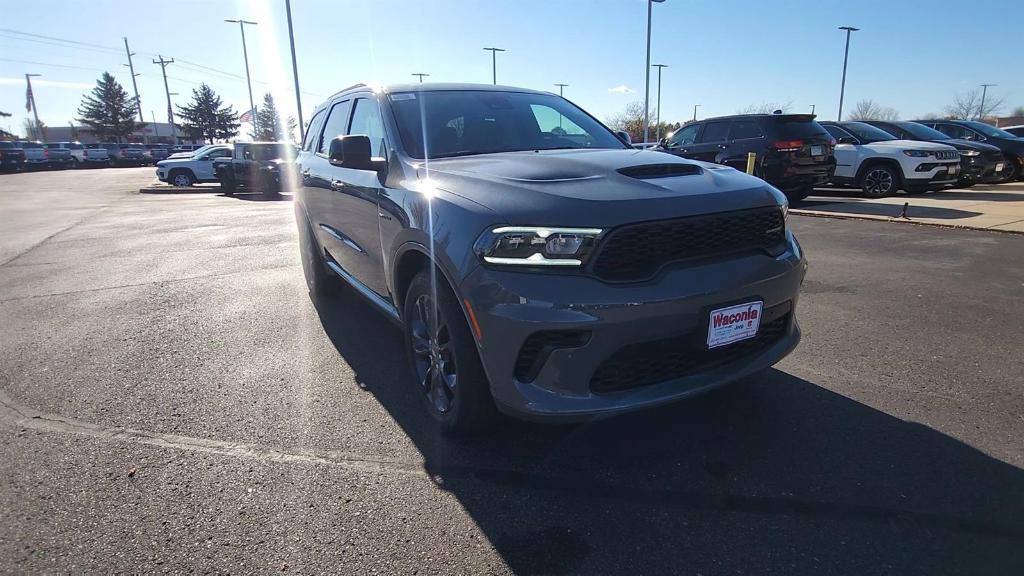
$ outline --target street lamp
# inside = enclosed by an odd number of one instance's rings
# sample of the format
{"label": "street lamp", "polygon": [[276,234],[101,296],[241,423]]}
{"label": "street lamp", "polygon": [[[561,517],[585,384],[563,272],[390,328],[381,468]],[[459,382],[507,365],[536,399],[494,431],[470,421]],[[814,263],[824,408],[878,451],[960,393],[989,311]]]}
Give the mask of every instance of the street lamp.
{"label": "street lamp", "polygon": [[505,49],[492,47],[485,47],[484,50],[492,52],[492,81],[496,86],[496,52],[505,52]]}
{"label": "street lamp", "polygon": [[560,83],[553,84],[559,88],[559,93],[560,97],[563,96],[563,88],[569,86],[568,84]]}
{"label": "street lamp", "polygon": [[848,57],[850,38],[851,33],[860,29],[854,27],[843,26],[837,28],[846,31],[846,39],[843,68],[841,89],[837,121],[841,121],[846,78]]}
{"label": "street lamp", "polygon": [[244,31],[244,24],[257,25],[258,23],[254,21],[248,21],[241,19],[226,19],[223,21],[230,23],[239,23],[243,47],[243,54],[245,63],[247,86],[248,84],[248,92],[250,103],[250,108],[253,119],[253,127],[255,133],[258,129],[258,121],[252,93],[251,81],[247,53],[247,49]]}
{"label": "street lamp", "polygon": [[661,126],[660,119],[660,114],[661,108],[660,104],[661,78],[662,68],[667,67],[669,65],[659,64],[654,64],[652,67],[658,68],[658,81],[656,115],[656,140],[660,142],[660,130]]}
{"label": "street lamp", "polygon": [[427,76],[431,76],[430,75],[429,73],[414,73],[410,74],[419,78],[419,83],[423,83],[423,77]]}
{"label": "street lamp", "polygon": [[816,114],[815,113],[815,109],[816,105],[814,104],[811,105],[812,110],[811,111],[812,115]]}
{"label": "street lamp", "polygon": [[979,109],[978,120],[980,121],[984,121],[984,111],[985,113],[984,105],[987,93],[987,88],[997,86],[996,84],[981,84],[982,89],[983,87],[983,92]]}
{"label": "street lamp", "polygon": [[693,121],[696,121],[697,119],[697,108],[701,105],[699,104],[695,104],[694,107]]}
{"label": "street lamp", "polygon": [[651,65],[650,60],[651,26],[652,10],[652,6],[654,2],[662,3],[666,0],[648,0],[647,23],[646,54],[645,79],[644,121],[643,141],[646,143],[649,135],[649,91],[650,69]]}

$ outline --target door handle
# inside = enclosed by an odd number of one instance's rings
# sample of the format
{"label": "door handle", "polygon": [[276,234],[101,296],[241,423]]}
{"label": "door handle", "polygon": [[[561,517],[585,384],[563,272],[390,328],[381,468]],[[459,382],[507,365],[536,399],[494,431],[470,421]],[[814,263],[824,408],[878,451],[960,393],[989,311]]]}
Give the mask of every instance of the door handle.
{"label": "door handle", "polygon": [[720,149],[724,149],[728,148],[728,145],[726,144],[719,144],[717,147]]}

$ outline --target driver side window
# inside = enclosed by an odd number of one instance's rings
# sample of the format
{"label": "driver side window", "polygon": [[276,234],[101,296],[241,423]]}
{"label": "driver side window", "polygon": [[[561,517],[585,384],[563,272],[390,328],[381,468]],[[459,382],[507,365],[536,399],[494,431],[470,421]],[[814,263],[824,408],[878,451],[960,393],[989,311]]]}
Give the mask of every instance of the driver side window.
{"label": "driver side window", "polygon": [[700,128],[700,124],[694,124],[677,130],[669,139],[669,143],[670,147],[676,147],[693,144],[695,141]]}

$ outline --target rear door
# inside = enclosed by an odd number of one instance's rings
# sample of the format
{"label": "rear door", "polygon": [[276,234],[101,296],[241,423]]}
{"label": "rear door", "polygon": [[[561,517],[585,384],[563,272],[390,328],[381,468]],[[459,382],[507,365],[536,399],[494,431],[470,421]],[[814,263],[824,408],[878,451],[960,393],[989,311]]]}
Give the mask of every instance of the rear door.
{"label": "rear door", "polygon": [[842,138],[852,139],[853,143],[836,143],[834,150],[834,155],[836,159],[835,177],[854,179],[856,175],[859,151],[859,140],[851,133],[838,126],[832,125],[825,125],[824,128],[830,135],[838,141]]}
{"label": "rear door", "polygon": [[694,159],[710,162],[718,162],[727,155],[730,144],[729,139],[729,133],[731,124],[730,120],[717,120],[706,122],[695,144],[691,146],[691,151],[687,156]]}
{"label": "rear door", "polygon": [[746,171],[747,154],[752,151],[760,156],[765,145],[765,134],[757,118],[742,118],[732,120],[729,137],[729,146],[722,155],[721,159],[722,163],[742,171]]}

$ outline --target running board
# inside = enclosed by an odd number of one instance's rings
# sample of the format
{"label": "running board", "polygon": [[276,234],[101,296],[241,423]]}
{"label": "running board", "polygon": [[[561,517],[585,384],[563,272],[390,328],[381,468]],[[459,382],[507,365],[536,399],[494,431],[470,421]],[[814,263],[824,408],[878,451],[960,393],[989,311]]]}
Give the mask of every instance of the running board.
{"label": "running board", "polygon": [[358,293],[381,311],[385,313],[389,319],[401,325],[401,318],[395,306],[340,267],[337,263],[330,259],[327,259],[326,264],[333,272],[344,280],[355,289]]}

